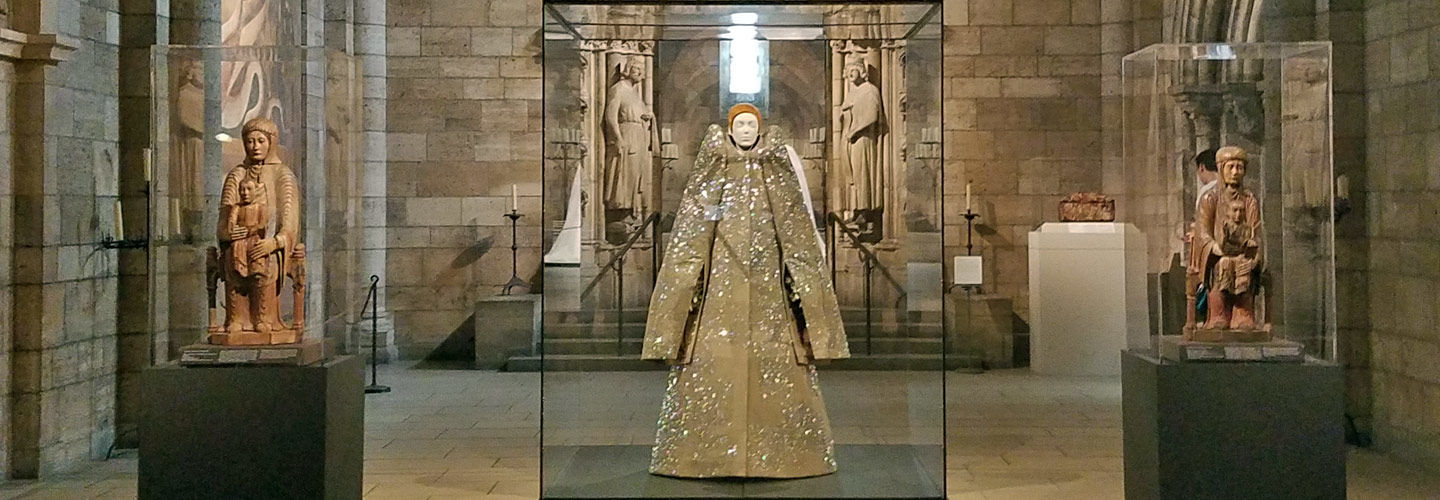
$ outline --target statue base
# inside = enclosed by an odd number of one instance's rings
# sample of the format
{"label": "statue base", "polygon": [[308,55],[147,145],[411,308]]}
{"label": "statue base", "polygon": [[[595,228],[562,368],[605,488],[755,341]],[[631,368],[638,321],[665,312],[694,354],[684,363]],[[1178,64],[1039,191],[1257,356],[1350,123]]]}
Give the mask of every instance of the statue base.
{"label": "statue base", "polygon": [[1223,362],[1227,361],[1270,362],[1304,362],[1304,347],[1298,342],[1282,339],[1272,339],[1264,341],[1206,341],[1186,340],[1179,336],[1162,336],[1160,342],[1160,354],[1163,359],[1184,362]]}
{"label": "statue base", "polygon": [[179,364],[185,366],[229,365],[269,365],[306,366],[323,359],[326,351],[324,340],[310,340],[286,345],[233,345],[195,344],[182,348]]}
{"label": "statue base", "polygon": [[1196,342],[1243,343],[1269,342],[1273,340],[1273,334],[1268,324],[1260,328],[1250,329],[1211,329],[1198,326],[1184,328],[1183,332],[1185,340]]}
{"label": "statue base", "polygon": [[268,333],[262,333],[250,330],[232,333],[225,330],[215,329],[210,330],[207,339],[208,344],[223,346],[261,346],[291,344],[299,343],[303,335],[302,328],[289,327],[275,330]]}

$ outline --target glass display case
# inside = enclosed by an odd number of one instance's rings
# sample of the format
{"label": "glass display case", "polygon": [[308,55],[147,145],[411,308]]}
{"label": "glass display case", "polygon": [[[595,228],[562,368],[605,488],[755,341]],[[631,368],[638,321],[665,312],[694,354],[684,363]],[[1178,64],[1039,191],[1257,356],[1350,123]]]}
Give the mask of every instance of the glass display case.
{"label": "glass display case", "polygon": [[1127,255],[1131,269],[1144,268],[1149,298],[1141,303],[1149,327],[1129,332],[1128,348],[1182,361],[1273,361],[1334,360],[1336,356],[1334,229],[1336,199],[1349,196],[1343,181],[1332,188],[1332,53],[1328,42],[1293,43],[1153,45],[1123,58],[1123,193],[1118,202],[1119,220],[1136,225],[1144,234],[1146,252]]}
{"label": "glass display case", "polygon": [[[544,2],[543,328],[533,357],[512,358],[509,369],[542,368],[542,498],[757,496],[942,498],[944,494],[944,281],[941,262],[941,2],[788,2],[783,5],[721,2]],[[733,108],[742,102],[754,106],[763,135],[749,148],[727,135]]]}
{"label": "glass display case", "polygon": [[190,345],[226,343],[246,345],[309,343],[321,359],[356,347],[347,332],[366,295],[366,282],[356,271],[359,230],[361,123],[360,69],[353,58],[340,52],[308,47],[155,46],[153,50],[153,142],[146,171],[150,181],[149,254],[151,285],[151,323],[157,349],[170,350],[164,358],[175,359]]}

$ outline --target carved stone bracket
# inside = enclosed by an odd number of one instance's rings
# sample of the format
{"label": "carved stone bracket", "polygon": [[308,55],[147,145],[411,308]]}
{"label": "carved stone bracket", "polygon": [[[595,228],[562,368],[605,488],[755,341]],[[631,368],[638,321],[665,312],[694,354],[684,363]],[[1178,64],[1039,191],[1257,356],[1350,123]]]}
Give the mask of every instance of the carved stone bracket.
{"label": "carved stone bracket", "polygon": [[1232,131],[1256,144],[1263,143],[1265,131],[1265,115],[1262,99],[1262,92],[1252,83],[1233,83],[1227,85],[1227,92],[1224,94],[1226,113],[1233,127]]}
{"label": "carved stone bracket", "polygon": [[1196,124],[1197,132],[1203,134],[1211,130],[1216,130],[1212,127],[1218,124],[1223,111],[1223,90],[1216,85],[1192,85],[1172,89],[1171,93],[1182,112]]}
{"label": "carved stone bracket", "polygon": [[15,62],[31,61],[49,65],[55,65],[69,59],[79,45],[79,41],[66,36],[54,34],[28,34],[8,29],[0,28],[0,60]]}

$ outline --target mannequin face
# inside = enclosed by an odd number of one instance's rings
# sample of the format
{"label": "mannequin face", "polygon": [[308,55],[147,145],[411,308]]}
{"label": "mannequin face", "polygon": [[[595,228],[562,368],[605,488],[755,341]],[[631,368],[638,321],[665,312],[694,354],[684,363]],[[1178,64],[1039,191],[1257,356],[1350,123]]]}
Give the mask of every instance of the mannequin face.
{"label": "mannequin face", "polygon": [[759,122],[758,117],[751,113],[741,113],[735,117],[731,124],[730,134],[737,145],[743,148],[750,148],[757,142],[759,131]]}

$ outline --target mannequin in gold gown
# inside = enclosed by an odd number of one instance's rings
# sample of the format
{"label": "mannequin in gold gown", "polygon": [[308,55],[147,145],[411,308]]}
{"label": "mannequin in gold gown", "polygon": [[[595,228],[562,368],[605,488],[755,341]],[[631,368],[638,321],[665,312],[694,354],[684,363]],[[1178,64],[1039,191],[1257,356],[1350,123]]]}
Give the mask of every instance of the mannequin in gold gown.
{"label": "mannequin in gold gown", "polygon": [[836,470],[831,429],[819,388],[814,361],[849,357],[835,294],[792,152],[784,143],[762,144],[759,132],[760,112],[743,103],[731,109],[729,134],[713,124],[707,132],[682,200],[651,303],[642,357],[672,364],[650,467],[651,473],[681,477],[750,477],[791,478],[829,474]]}

